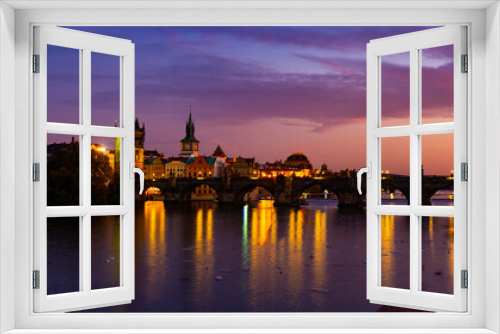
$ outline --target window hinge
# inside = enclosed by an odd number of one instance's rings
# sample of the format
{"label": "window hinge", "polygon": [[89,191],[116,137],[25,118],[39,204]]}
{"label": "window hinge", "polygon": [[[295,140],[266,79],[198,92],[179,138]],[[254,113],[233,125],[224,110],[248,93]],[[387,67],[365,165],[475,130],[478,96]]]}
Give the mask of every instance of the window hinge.
{"label": "window hinge", "polygon": [[38,163],[34,163],[33,166],[33,181],[38,182],[40,181],[40,164]]}
{"label": "window hinge", "polygon": [[468,73],[468,55],[463,54],[462,56],[461,54],[461,73]]}
{"label": "window hinge", "polygon": [[40,73],[40,55],[36,54],[34,54],[33,57],[33,73]]}
{"label": "window hinge", "polygon": [[461,270],[461,288],[463,289],[467,289],[468,287],[468,271],[466,270]]}
{"label": "window hinge", "polygon": [[40,271],[38,270],[34,270],[33,273],[33,289],[40,289]]}
{"label": "window hinge", "polygon": [[468,164],[466,163],[461,163],[461,181],[468,181]]}

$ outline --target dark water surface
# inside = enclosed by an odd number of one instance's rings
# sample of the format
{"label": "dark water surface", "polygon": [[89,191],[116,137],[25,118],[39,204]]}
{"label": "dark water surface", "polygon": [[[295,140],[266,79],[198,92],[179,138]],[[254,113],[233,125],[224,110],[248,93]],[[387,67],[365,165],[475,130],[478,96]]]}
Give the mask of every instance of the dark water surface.
{"label": "dark water surface", "polygon": [[[237,207],[220,206],[210,202],[197,202],[187,206],[167,206],[162,202],[147,202],[136,205],[136,297],[131,304],[91,310],[102,312],[371,312],[381,308],[366,301],[366,211],[340,211],[335,200],[312,200],[309,206],[298,208],[274,208],[271,201],[262,201],[253,206]],[[453,293],[453,220],[449,218],[427,218],[422,221],[423,275],[423,291]],[[409,223],[407,217],[383,216],[382,221],[382,285],[405,288],[409,287]],[[92,286],[115,286],[119,267],[118,261],[108,261],[112,257],[118,259],[118,252],[112,241],[119,235],[109,222],[109,227],[101,228],[93,237]],[[55,263],[65,263],[58,255],[51,255]],[[52,277],[53,285],[60,279],[51,276],[49,263],[49,281]]]}

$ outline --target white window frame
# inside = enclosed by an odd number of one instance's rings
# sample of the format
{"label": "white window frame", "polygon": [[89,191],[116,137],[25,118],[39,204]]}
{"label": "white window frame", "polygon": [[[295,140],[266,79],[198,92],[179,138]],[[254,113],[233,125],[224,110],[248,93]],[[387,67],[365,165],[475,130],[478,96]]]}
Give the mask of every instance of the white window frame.
{"label": "white window frame", "polygon": [[[500,170],[499,99],[500,83],[500,17],[498,1],[400,1],[396,2],[372,1],[336,1],[329,2],[301,1],[290,3],[276,1],[252,3],[243,1],[223,3],[215,1],[197,2],[175,2],[93,1],[65,2],[4,0],[0,5],[0,215],[0,331],[14,333],[71,332],[86,328],[86,333],[122,332],[133,333],[162,332],[166,333],[191,332],[250,332],[268,333],[288,331],[298,333],[341,333],[350,329],[348,333],[500,333],[500,259],[500,208]],[[418,313],[384,314],[363,313],[193,314],[34,314],[31,284],[32,259],[28,261],[32,245],[32,204],[28,194],[32,193],[31,173],[32,153],[32,111],[30,63],[33,24],[56,24],[61,25],[312,25],[435,25],[462,24],[468,26],[469,36],[470,75],[468,79],[469,123],[470,181],[468,190],[469,204],[469,267],[468,313]],[[128,5],[134,9],[115,8]]]}

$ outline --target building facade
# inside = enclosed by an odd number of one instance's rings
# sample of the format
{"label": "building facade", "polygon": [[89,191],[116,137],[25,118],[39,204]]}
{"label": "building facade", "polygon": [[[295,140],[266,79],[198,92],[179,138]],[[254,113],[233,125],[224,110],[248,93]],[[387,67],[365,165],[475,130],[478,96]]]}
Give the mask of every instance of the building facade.
{"label": "building facade", "polygon": [[186,177],[186,163],[189,158],[185,157],[171,157],[167,159],[165,166],[165,174],[166,178],[182,178]]}
{"label": "building facade", "polygon": [[153,156],[147,157],[144,161],[144,167],[143,171],[145,175],[145,179],[154,181],[160,179],[165,179],[165,168],[166,158],[159,156]]}
{"label": "building facade", "polygon": [[215,168],[214,170],[216,160],[215,158],[202,156],[193,157],[189,158],[186,164],[186,177],[191,178],[196,178],[201,179],[205,178],[214,177],[215,173]]}
{"label": "building facade", "polygon": [[258,178],[259,174],[259,167],[257,162],[256,164],[255,158],[247,158],[239,157],[237,158],[228,159],[226,163],[227,163],[226,171],[228,176],[242,177],[251,178]]}

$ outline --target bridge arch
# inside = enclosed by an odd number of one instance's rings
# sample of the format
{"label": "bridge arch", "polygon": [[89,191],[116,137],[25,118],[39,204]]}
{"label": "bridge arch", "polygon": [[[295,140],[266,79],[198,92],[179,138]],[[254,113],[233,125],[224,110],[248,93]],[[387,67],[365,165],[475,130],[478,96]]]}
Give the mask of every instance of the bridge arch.
{"label": "bridge arch", "polygon": [[146,189],[145,194],[146,196],[151,195],[162,195],[163,193],[159,188],[154,186],[150,186],[150,187]]}
{"label": "bridge arch", "polygon": [[410,193],[409,184],[409,178],[408,178],[404,180],[394,180],[388,179],[382,180],[382,186],[384,189],[388,189],[393,190],[393,191],[398,190],[402,193],[406,200],[408,205],[410,204],[410,196],[409,191]]}
{"label": "bridge arch", "polygon": [[443,185],[445,186],[439,185],[434,186],[436,187],[427,187],[422,190],[422,205],[432,205],[431,199],[435,196],[438,191],[447,189],[452,190],[454,189],[448,185]]}
{"label": "bridge arch", "polygon": [[340,198],[340,192],[341,194],[340,188],[334,185],[327,182],[324,182],[324,180],[311,180],[308,182],[304,183],[300,185],[295,185],[294,188],[294,192],[295,196],[301,197],[305,191],[306,192],[309,189],[319,186],[322,194],[326,189],[329,193],[333,193],[339,200]]}
{"label": "bridge arch", "polygon": [[274,187],[271,187],[267,184],[259,182],[255,182],[250,184],[243,186],[239,189],[238,190],[235,195],[236,195],[235,198],[238,203],[242,203],[244,202],[244,198],[247,193],[251,193],[253,191],[257,188],[261,188],[264,189],[270,193],[275,200],[277,196]]}

